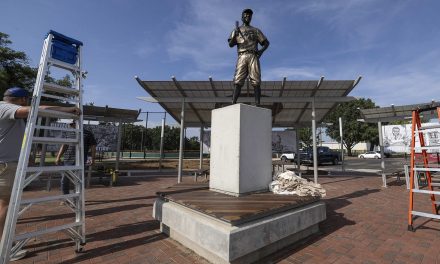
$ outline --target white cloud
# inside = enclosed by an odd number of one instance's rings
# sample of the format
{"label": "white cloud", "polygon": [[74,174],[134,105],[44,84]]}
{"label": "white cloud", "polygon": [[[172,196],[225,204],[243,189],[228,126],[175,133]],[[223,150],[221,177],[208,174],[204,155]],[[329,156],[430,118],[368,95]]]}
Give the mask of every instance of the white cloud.
{"label": "white cloud", "polygon": [[392,104],[399,105],[429,102],[433,99],[437,101],[440,99],[440,77],[438,74],[440,71],[440,65],[436,62],[440,60],[440,51],[433,51],[425,54],[424,56],[416,57],[412,60],[392,66],[386,65],[388,68],[380,67],[375,68],[370,65],[364,66],[364,78],[361,85],[353,91],[353,94],[372,98],[378,105],[385,106]]}
{"label": "white cloud", "polygon": [[309,16],[315,20],[324,22],[328,29],[334,32],[344,39],[349,47],[361,48],[379,44],[383,39],[384,34],[388,32],[392,26],[390,22],[406,7],[409,0],[387,3],[380,0],[334,0],[330,1],[324,0],[308,0],[302,1],[300,5],[295,1],[286,4],[286,9],[290,10],[299,15],[304,15]]}
{"label": "white cloud", "polygon": [[319,79],[321,75],[319,73],[323,71],[321,69],[317,69],[305,67],[292,68],[290,67],[276,67],[274,68],[270,68],[263,70],[262,75],[263,75],[263,79],[268,80],[279,80],[283,78],[283,77],[287,77],[287,79]]}
{"label": "white cloud", "polygon": [[[175,29],[168,33],[168,43],[167,50],[170,57],[177,60],[182,59],[189,59],[195,63],[196,69],[191,69],[194,70],[216,73],[229,68],[233,71],[236,57],[236,48],[230,48],[227,43],[227,38],[233,29],[235,20],[240,20],[242,8],[240,7],[242,3],[237,4],[235,1],[226,1],[214,0],[210,1],[198,0],[189,1],[188,9],[183,20],[177,23]],[[258,21],[269,21],[265,12],[258,13]]]}

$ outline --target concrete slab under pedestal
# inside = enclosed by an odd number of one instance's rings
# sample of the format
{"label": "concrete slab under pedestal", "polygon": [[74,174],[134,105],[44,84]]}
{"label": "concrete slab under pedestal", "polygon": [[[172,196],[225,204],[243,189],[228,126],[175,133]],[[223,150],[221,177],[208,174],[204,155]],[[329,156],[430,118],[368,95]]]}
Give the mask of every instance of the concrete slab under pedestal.
{"label": "concrete slab under pedestal", "polygon": [[172,238],[214,263],[251,263],[279,250],[319,231],[318,224],[326,218],[325,204],[317,198],[311,197],[284,196],[267,193],[253,194],[242,197],[235,197],[199,188],[200,189],[185,191],[177,188],[168,192],[159,192],[153,210],[154,218],[161,222],[161,230]]}

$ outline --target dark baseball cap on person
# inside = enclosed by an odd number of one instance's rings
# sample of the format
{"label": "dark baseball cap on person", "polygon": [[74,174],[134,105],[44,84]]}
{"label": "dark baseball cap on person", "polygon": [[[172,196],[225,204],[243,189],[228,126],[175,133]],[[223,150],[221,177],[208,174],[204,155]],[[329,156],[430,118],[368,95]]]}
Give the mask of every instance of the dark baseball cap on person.
{"label": "dark baseball cap on person", "polygon": [[244,9],[242,13],[242,14],[246,13],[252,15],[253,15],[253,11],[250,9]]}
{"label": "dark baseball cap on person", "polygon": [[29,96],[29,92],[26,90],[22,88],[16,87],[12,87],[14,88],[9,88],[9,89],[5,91],[4,96],[11,97],[17,97],[15,98],[23,97],[27,97]]}

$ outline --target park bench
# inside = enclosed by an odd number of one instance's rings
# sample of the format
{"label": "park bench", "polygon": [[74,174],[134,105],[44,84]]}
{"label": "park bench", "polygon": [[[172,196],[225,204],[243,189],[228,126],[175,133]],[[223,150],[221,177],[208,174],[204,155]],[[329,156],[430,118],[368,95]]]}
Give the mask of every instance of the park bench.
{"label": "park bench", "polygon": [[200,170],[193,171],[194,177],[194,181],[198,182],[197,181],[197,177],[200,176],[204,176],[206,181],[208,178],[209,173],[209,169],[198,169]]}

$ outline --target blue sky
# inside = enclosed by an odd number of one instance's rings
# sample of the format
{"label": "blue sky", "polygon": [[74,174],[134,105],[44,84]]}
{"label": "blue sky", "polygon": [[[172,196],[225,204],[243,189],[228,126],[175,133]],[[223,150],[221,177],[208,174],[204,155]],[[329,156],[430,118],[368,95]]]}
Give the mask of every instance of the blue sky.
{"label": "blue sky", "polygon": [[437,13],[440,8],[440,2],[433,0],[301,0],[272,1],[166,0],[157,1],[127,0],[74,1],[56,0],[1,0],[0,31],[7,33],[13,42],[12,48],[28,53],[33,67],[38,63],[45,34],[51,29],[80,40],[84,42],[83,65],[89,73],[85,83],[85,102],[93,102],[98,106],[108,105],[112,107],[158,111],[162,110],[156,105],[144,103],[135,97],[147,95],[134,79],[135,74],[144,80],[169,80],[173,74],[179,80],[207,80],[210,75],[215,80],[232,80],[237,51],[228,47],[226,40],[245,7],[255,10],[252,24],[262,30],[272,44],[261,59],[263,80],[281,80],[284,75],[290,80],[301,80],[318,79],[321,75],[328,79],[353,79],[362,74],[363,79],[350,95],[370,98],[381,106],[420,103],[439,99],[440,67],[440,19]]}

